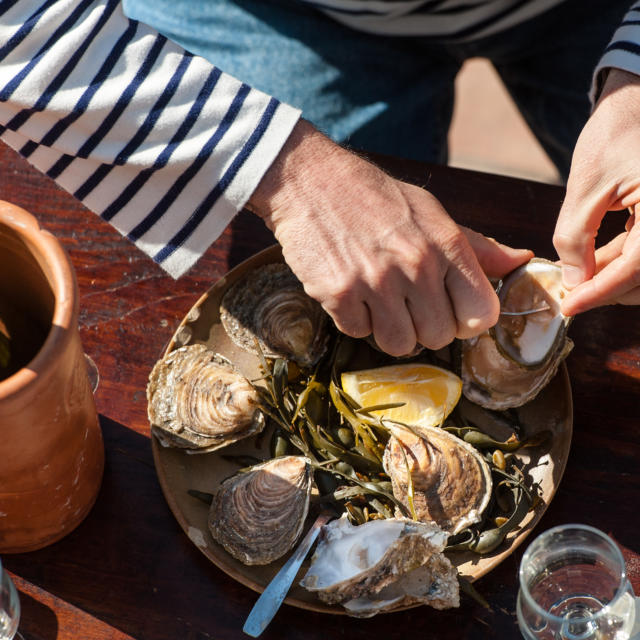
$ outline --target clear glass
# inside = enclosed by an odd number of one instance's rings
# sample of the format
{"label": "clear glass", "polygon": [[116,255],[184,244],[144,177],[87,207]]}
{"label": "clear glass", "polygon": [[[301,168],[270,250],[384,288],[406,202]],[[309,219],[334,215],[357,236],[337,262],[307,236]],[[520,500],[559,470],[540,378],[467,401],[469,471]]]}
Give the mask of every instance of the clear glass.
{"label": "clear glass", "polygon": [[17,633],[20,615],[20,605],[17,592],[8,574],[3,570],[1,560],[0,563],[0,640],[11,640],[20,637]]}
{"label": "clear glass", "polygon": [[587,525],[572,524],[555,527],[538,536],[525,552],[520,565],[519,576],[520,588],[517,603],[517,616],[521,634],[528,640],[626,640],[631,637],[635,619],[635,597],[627,577],[623,556],[614,541],[604,533]]}

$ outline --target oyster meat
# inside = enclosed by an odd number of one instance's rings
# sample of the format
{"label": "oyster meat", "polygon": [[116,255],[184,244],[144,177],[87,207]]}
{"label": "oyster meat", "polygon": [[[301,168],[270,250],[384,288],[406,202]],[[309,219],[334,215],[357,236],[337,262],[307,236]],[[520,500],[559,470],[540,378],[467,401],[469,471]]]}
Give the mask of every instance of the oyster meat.
{"label": "oyster meat", "polygon": [[441,609],[459,606],[459,588],[456,569],[442,553],[447,540],[447,534],[436,525],[418,522],[404,518],[369,521],[359,526],[352,526],[345,515],[323,527],[320,540],[308,571],[300,584],[315,593],[321,600],[330,604],[341,603],[350,615],[367,618],[378,613],[416,604],[425,604]]}
{"label": "oyster meat", "polygon": [[409,508],[407,471],[411,474],[413,490],[413,507],[419,521],[436,523],[440,528],[452,535],[481,520],[482,514],[490,500],[492,489],[491,469],[475,448],[457,437],[438,427],[414,426],[410,428],[393,427],[383,457],[384,468],[391,479],[394,496]]}
{"label": "oyster meat", "polygon": [[183,448],[192,451],[204,452],[214,450],[259,432],[264,428],[265,419],[260,407],[259,394],[249,381],[237,371],[229,361],[202,344],[192,344],[173,350],[156,364],[151,372],[147,389],[148,415],[152,431],[163,445]]}
{"label": "oyster meat", "polygon": [[313,366],[325,352],[328,339],[328,316],[319,303],[306,294],[301,283],[285,263],[266,264],[253,270],[229,288],[222,298],[220,310],[221,323],[229,336],[238,346],[257,354],[256,340],[264,356],[285,358],[307,367]]}
{"label": "oyster meat", "polygon": [[213,538],[224,547],[226,551],[246,565],[266,565],[279,558],[289,551],[300,536],[308,511],[312,481],[312,473],[309,460],[301,455],[275,458],[234,475],[223,482],[215,493],[208,517],[208,525]]}
{"label": "oyster meat", "polygon": [[[520,406],[533,399],[548,383],[555,374],[560,364],[574,346],[566,334],[571,319],[561,313],[560,304],[565,292],[562,282],[561,267],[549,261],[535,258],[508,275],[503,281],[498,293],[503,314],[491,330],[461,343],[460,371],[463,382],[463,394],[470,400],[486,408],[500,410]],[[544,310],[523,315],[506,315],[537,309]]]}

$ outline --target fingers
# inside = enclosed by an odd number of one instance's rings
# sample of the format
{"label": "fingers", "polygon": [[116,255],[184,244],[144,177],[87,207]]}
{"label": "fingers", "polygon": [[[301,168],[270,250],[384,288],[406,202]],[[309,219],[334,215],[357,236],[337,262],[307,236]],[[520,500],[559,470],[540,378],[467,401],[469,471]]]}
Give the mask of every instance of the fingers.
{"label": "fingers", "polygon": [[533,252],[527,249],[515,249],[500,243],[493,239],[465,227],[460,227],[472,248],[484,273],[490,278],[500,278],[506,274],[529,260],[533,257]]}
{"label": "fingers", "polygon": [[457,323],[456,337],[464,339],[477,335],[496,324],[499,316],[499,302],[495,291],[478,265],[478,270],[453,267],[448,272],[445,281]]}
{"label": "fingers", "polygon": [[634,225],[635,223],[635,207],[636,205],[633,206],[628,208],[629,212],[629,216],[625,224],[625,230],[629,232]]}
{"label": "fingers", "polygon": [[366,285],[363,280],[352,282],[347,277],[343,282],[335,284],[343,293],[335,295],[322,303],[325,309],[333,319],[336,326],[341,332],[355,338],[362,338],[372,334],[379,348],[393,356],[402,356],[411,352],[415,347],[417,339],[412,316],[407,306],[404,293],[406,285],[398,270],[392,271],[386,277],[381,279],[377,287],[373,288]]}
{"label": "fingers", "polygon": [[621,253],[627,238],[628,233],[622,233],[605,245],[596,250],[595,255],[595,272],[598,273],[615,259],[619,257]]}
{"label": "fingers", "polygon": [[379,347],[393,356],[406,355],[412,351],[416,342],[430,349],[438,349],[448,344],[455,338],[465,339],[477,335],[495,324],[499,314],[499,301],[480,264],[486,265],[492,277],[500,277],[532,257],[532,251],[509,248],[468,229],[463,229],[463,233],[453,233],[446,244],[446,259],[414,260],[409,259],[410,251],[405,253],[405,270],[397,268],[379,280],[364,295],[370,315],[372,332]]}
{"label": "fingers", "polygon": [[338,330],[347,335],[356,338],[363,338],[371,334],[373,328],[370,311],[366,301],[354,297],[344,298],[336,297],[333,304],[324,303],[323,306],[332,318]]}
{"label": "fingers", "polygon": [[[602,305],[618,302],[625,304],[635,304],[639,297],[636,290],[640,285],[640,230],[635,225],[628,233],[622,234],[616,238],[602,249],[600,255],[602,268],[590,279],[569,292],[562,304],[562,311],[567,315],[574,315]],[[616,257],[615,249],[621,249]]]}
{"label": "fingers", "polygon": [[432,256],[420,264],[420,268],[404,270],[398,266],[371,272],[365,281],[375,282],[375,286],[364,285],[362,280],[357,286],[352,283],[342,285],[344,295],[337,297],[339,304],[323,304],[333,318],[339,330],[354,337],[363,337],[371,332],[379,348],[391,355],[400,356],[410,354],[418,343],[430,349],[440,349],[456,338],[467,338],[479,334],[497,322],[499,305],[496,295],[464,237],[459,233],[460,246],[451,250],[450,260],[444,266]]}
{"label": "fingers", "polygon": [[408,308],[406,299],[403,295],[385,299],[379,297],[372,305],[371,313],[373,333],[376,343],[382,350],[391,355],[397,357],[406,355],[412,352],[418,340],[411,311]]}
{"label": "fingers", "polygon": [[599,199],[593,200],[582,198],[582,193],[575,187],[571,187],[571,177],[567,189],[567,196],[563,204],[557,221],[553,239],[554,246],[563,266],[563,280],[566,287],[570,289],[578,285],[592,277],[595,271],[595,239],[601,222],[607,211],[607,205]]}
{"label": "fingers", "polygon": [[413,286],[406,300],[407,308],[411,316],[414,327],[416,338],[418,343],[430,349],[439,349],[453,341],[457,336],[458,330],[457,319],[451,303],[449,294],[445,288],[442,280],[431,282],[428,287]]}

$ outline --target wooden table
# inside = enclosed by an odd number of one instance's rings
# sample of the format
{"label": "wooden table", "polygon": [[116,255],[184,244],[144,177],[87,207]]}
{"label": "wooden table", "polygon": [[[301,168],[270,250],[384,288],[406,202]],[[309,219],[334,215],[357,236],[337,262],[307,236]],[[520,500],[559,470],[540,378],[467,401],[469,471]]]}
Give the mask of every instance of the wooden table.
{"label": "wooden table", "polygon": [[[25,640],[84,639],[193,640],[246,638],[241,627],[257,596],[212,565],[182,531],[165,502],[154,470],[146,411],[145,389],[148,373],[183,316],[205,290],[229,269],[274,241],[258,219],[243,211],[188,275],[175,282],[124,238],[3,145],[0,149],[0,197],[31,211],[66,247],[76,267],[81,297],[80,330],[85,350],[98,366],[100,378],[96,397],[106,448],[106,469],[96,505],[83,523],[65,539],[37,552],[4,556],[3,560],[21,594]],[[584,522],[609,532],[628,549],[629,565],[638,594],[640,588],[634,551],[640,552],[640,402],[640,314],[636,308],[604,308],[577,317],[570,330],[576,346],[568,361],[574,400],[574,437],[568,465],[557,495],[534,533],[562,523]],[[520,638],[515,622],[516,576],[522,548],[475,585],[493,607],[490,612],[465,597],[461,611],[437,612],[424,607],[364,620],[309,612],[285,605],[262,637],[266,639],[401,639]],[[396,176],[430,188],[456,220],[511,245],[533,248],[537,255],[554,258],[551,234],[564,191],[558,187],[467,171],[383,158],[377,160]],[[610,216],[605,235],[614,233],[624,217]]]}

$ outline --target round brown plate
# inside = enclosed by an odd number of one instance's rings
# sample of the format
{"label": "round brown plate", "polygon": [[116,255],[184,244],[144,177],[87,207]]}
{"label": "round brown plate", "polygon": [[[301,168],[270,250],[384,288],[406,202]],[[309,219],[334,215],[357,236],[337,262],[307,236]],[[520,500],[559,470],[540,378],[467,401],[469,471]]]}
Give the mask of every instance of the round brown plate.
{"label": "round brown plate", "polygon": [[[212,539],[207,527],[208,505],[189,494],[189,489],[212,493],[221,481],[235,472],[238,465],[225,459],[222,455],[239,454],[261,457],[261,450],[254,439],[238,442],[222,450],[204,454],[190,454],[177,449],[163,447],[154,436],[152,443],[156,471],[167,501],[175,517],[193,543],[216,565],[234,579],[260,593],[286,560],[288,556],[268,566],[246,566],[233,558]],[[531,480],[538,485],[541,499],[534,510],[529,512],[521,525],[495,553],[481,557],[469,552],[449,555],[462,575],[473,581],[488,573],[521,544],[539,520],[553,497],[563,474],[569,453],[572,430],[572,397],[567,371],[564,363],[555,378],[533,401],[518,410],[518,416],[528,436],[547,429],[553,433],[544,445],[519,452]],[[203,295],[182,321],[167,347],[167,351],[194,342],[204,343],[228,358],[250,379],[258,376],[258,359],[231,342],[220,323],[219,308],[221,297],[229,286],[250,270],[262,264],[282,261],[280,247],[274,246],[255,255],[232,270]],[[325,605],[299,585],[297,578],[285,602],[304,609],[332,613],[344,613],[341,607]],[[300,576],[304,575],[307,565],[301,569]],[[269,438],[263,438],[263,446]]]}

